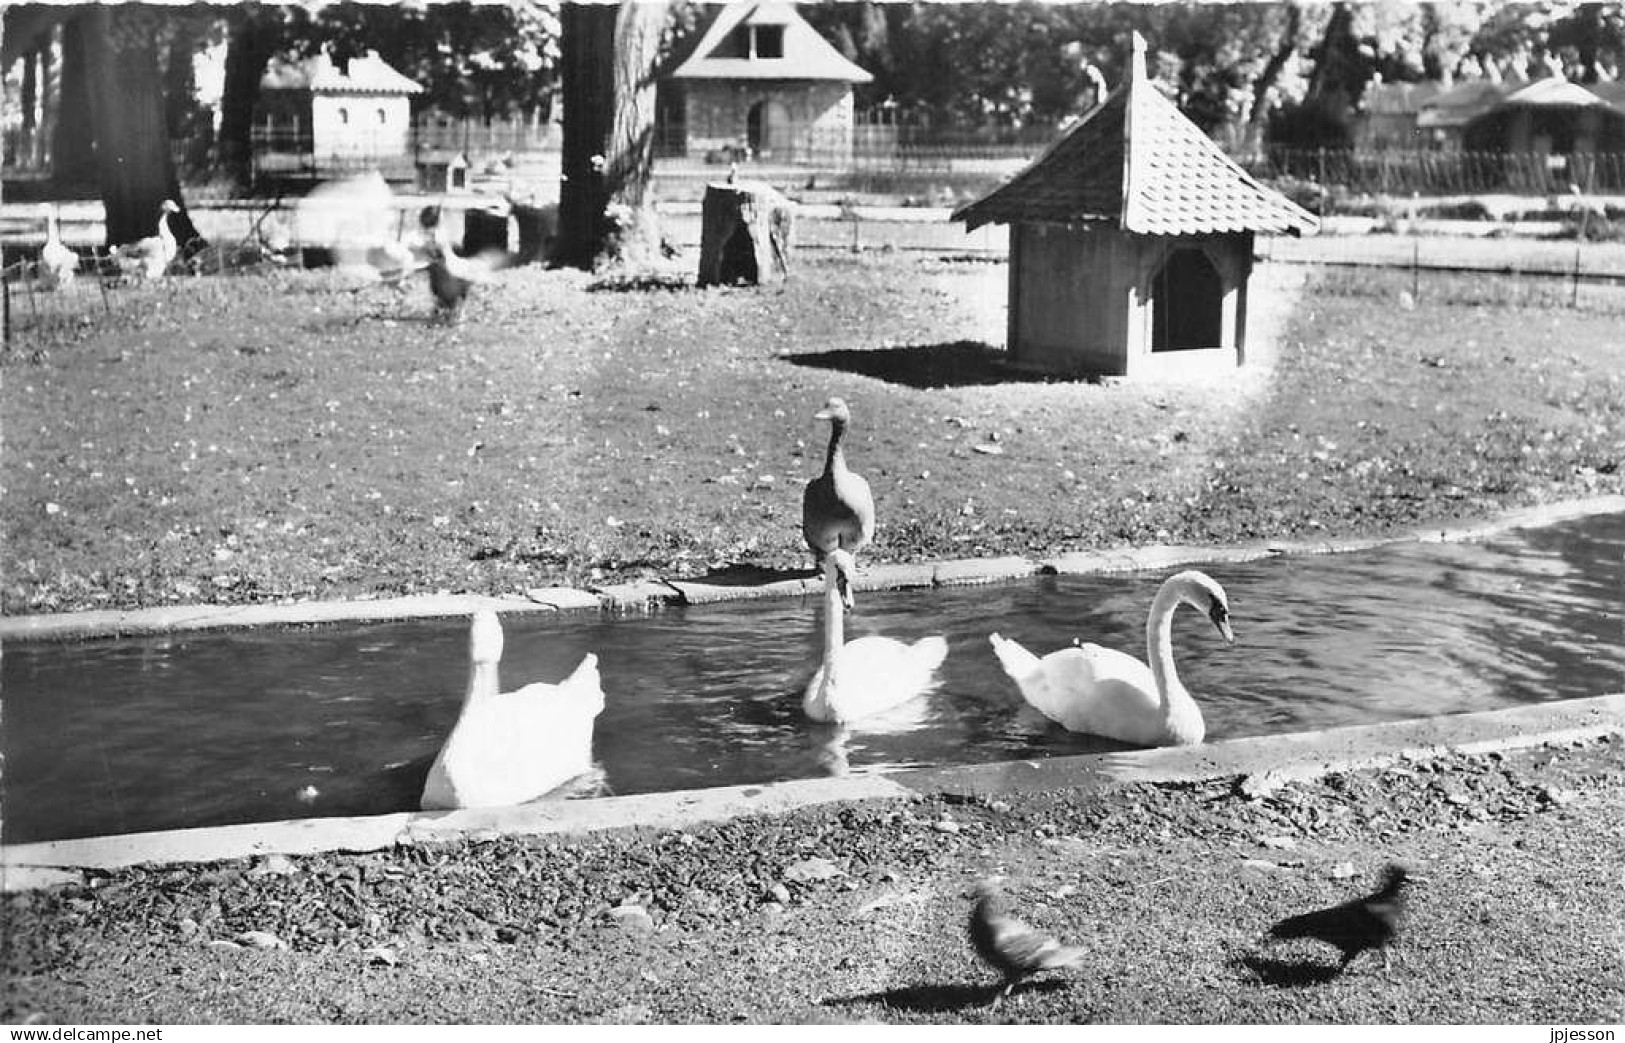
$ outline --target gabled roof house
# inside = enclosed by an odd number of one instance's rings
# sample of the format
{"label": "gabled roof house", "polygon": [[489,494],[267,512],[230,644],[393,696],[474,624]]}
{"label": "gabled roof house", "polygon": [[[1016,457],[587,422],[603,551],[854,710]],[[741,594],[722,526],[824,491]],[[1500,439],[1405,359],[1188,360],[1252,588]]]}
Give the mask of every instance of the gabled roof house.
{"label": "gabled roof house", "polygon": [[702,154],[716,159],[753,157],[781,161],[842,158],[851,154],[854,84],[870,82],[873,76],[841,55],[788,2],[743,0],[723,6],[690,54],[665,78],[663,106],[666,130],[662,146],[667,154]]}
{"label": "gabled roof house", "polygon": [[1247,293],[1255,234],[1300,234],[1318,230],[1318,219],[1245,172],[1148,81],[1144,40],[1136,32],[1128,80],[1010,180],[952,215],[970,230],[990,222],[1010,225],[1007,349],[1014,365],[1064,374],[1153,375],[1240,365],[1245,355]]}

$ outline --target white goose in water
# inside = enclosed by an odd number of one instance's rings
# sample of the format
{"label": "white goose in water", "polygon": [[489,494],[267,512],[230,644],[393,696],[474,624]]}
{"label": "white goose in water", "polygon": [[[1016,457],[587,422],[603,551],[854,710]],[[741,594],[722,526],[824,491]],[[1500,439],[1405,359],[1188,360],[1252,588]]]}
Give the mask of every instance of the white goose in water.
{"label": "white goose in water", "polygon": [[1143,746],[1193,745],[1202,742],[1206,730],[1200,709],[1179,680],[1172,655],[1171,626],[1177,606],[1186,603],[1205,613],[1228,642],[1233,640],[1226,595],[1218,583],[1199,571],[1189,570],[1168,578],[1154,597],[1146,627],[1148,665],[1123,652],[1088,643],[1060,650],[1039,658],[1015,642],[995,634],[989,635],[995,654],[1028,703],[1070,731],[1097,735]]}
{"label": "white goose in water", "polygon": [[494,611],[475,612],[470,633],[470,669],[468,689],[457,721],[429,771],[420,803],[425,810],[514,804],[533,799],[590,770],[594,721],[605,705],[595,655],[588,654],[571,675],[558,684],[535,683],[505,694],[499,688],[498,667],[503,648],[503,632]]}
{"label": "white goose in water", "polygon": [[831,429],[824,472],[806,486],[803,504],[803,534],[817,562],[823,562],[827,553],[838,548],[853,554],[872,539],[875,526],[875,504],[866,479],[848,469],[842,444],[851,418],[849,407],[843,399],[832,396],[814,418],[830,421]]}
{"label": "white goose in water", "polygon": [[180,207],[171,200],[165,199],[160,206],[156,234],[115,248],[112,254],[122,270],[127,275],[139,275],[149,279],[155,279],[163,276],[178,253],[178,242],[169,225],[170,215],[180,213]]}
{"label": "white goose in water", "polygon": [[893,638],[871,635],[844,642],[843,610],[852,606],[851,583],[854,561],[850,551],[834,548],[824,557],[825,592],[824,645],[822,662],[804,693],[803,708],[809,718],[823,722],[845,723],[880,713],[924,693],[931,684],[934,673],[946,657],[947,641],[941,636],[925,637],[911,644]]}

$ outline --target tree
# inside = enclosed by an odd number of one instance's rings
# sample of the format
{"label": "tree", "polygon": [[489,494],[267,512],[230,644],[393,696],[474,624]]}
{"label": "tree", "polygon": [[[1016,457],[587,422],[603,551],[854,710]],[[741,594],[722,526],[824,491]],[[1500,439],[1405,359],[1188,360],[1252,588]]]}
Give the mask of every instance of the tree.
{"label": "tree", "polygon": [[85,40],[86,33],[80,18],[73,18],[61,26],[62,57],[59,100],[52,144],[52,179],[60,186],[83,183],[95,168],[95,158]]}
{"label": "tree", "polygon": [[[167,134],[163,89],[155,42],[158,14],[138,4],[113,7],[98,4],[87,7],[75,17],[81,28],[96,165],[105,215],[107,244],[122,244],[155,234],[160,204],[165,198],[184,204]],[[184,209],[170,219],[176,239],[195,248],[202,241]]]}
{"label": "tree", "polygon": [[659,247],[652,213],[644,202],[651,169],[659,47],[666,24],[665,5],[629,0],[617,4],[565,2],[560,11],[563,114],[562,166],[558,235],[554,256],[559,264],[589,269],[611,260],[637,264]]}
{"label": "tree", "polygon": [[251,181],[252,133],[253,110],[258,97],[259,85],[271,58],[283,46],[286,18],[283,9],[277,6],[251,3],[233,7],[228,25],[217,154],[225,169],[240,188],[246,188]]}
{"label": "tree", "polygon": [[1581,3],[1572,14],[1553,23],[1546,42],[1548,50],[1562,55],[1581,83],[1596,83],[1599,78],[1599,68],[1606,62],[1616,65],[1625,57],[1625,13],[1620,4]]}
{"label": "tree", "polygon": [[556,5],[532,0],[477,4],[462,2],[403,5],[349,2],[327,5],[311,15],[300,9],[287,27],[287,50],[290,57],[309,57],[325,51],[340,65],[373,49],[388,63],[424,88],[421,104],[455,116],[488,120],[517,114],[549,111],[556,88],[560,29]]}

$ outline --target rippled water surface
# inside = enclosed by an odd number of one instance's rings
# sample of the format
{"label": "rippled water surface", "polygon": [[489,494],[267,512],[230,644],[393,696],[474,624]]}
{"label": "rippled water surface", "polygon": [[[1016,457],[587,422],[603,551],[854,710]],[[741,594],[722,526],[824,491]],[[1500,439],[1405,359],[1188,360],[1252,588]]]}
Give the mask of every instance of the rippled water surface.
{"label": "rippled water surface", "polygon": [[[373,814],[413,808],[428,764],[455,719],[466,678],[467,624],[457,620],[184,635],[72,644],[12,643],[4,649],[4,839],[9,842],[323,815]],[[992,656],[985,636],[994,629],[1042,654],[1079,638],[1143,654],[1145,613],[1164,572],[1085,577],[1053,577],[994,586],[863,594],[847,635],[947,636],[950,648],[937,690],[877,723],[847,732],[803,720],[798,698],[819,657],[818,598],[774,599],[672,609],[648,617],[507,616],[503,688],[563,677],[588,650],[599,654],[607,704],[596,729],[597,791],[624,794],[873,770],[1090,752],[1108,744],[1067,733],[1025,708]],[[1613,515],[1514,533],[1484,543],[1395,545],[1366,552],[1207,566],[1229,593],[1237,642],[1227,646],[1198,613],[1182,609],[1173,630],[1180,675],[1203,708],[1210,740],[1483,709],[1625,691],[1625,516]]]}

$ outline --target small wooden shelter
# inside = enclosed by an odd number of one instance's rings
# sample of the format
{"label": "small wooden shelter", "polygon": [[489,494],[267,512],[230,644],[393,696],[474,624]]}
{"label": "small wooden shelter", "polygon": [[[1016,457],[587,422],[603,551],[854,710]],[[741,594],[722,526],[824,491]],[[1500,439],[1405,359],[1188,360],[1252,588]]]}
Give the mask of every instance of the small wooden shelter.
{"label": "small wooden shelter", "polygon": [[1318,219],[1246,173],[1147,81],[1144,40],[1136,32],[1129,79],[1029,165],[998,188],[952,215],[972,229],[992,221],[1010,225],[1007,349],[1015,366],[1056,373],[1135,376],[1164,375],[1240,365],[1245,355],[1247,292],[1255,233],[1313,233]]}

